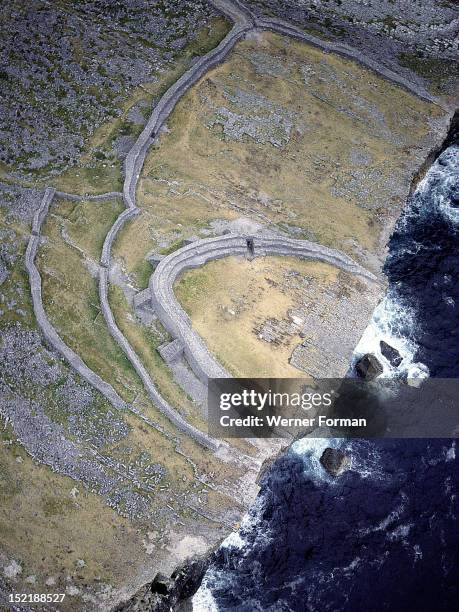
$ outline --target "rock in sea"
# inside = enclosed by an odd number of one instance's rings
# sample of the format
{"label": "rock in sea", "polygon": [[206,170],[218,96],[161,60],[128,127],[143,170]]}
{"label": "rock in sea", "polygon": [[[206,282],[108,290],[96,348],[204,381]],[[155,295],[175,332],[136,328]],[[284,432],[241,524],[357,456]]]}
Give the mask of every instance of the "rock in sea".
{"label": "rock in sea", "polygon": [[401,363],[403,359],[398,350],[393,347],[387,343],[383,339],[380,342],[380,347],[381,353],[394,368],[398,367]]}
{"label": "rock in sea", "polygon": [[327,472],[333,476],[337,476],[341,474],[347,468],[350,463],[350,458],[340,450],[332,448],[326,448],[323,453],[320,459],[320,462]]}
{"label": "rock in sea", "polygon": [[355,366],[355,369],[359,377],[360,377],[366,380],[371,380],[375,378],[383,372],[383,368],[381,364],[375,356],[369,353],[361,357],[357,362]]}

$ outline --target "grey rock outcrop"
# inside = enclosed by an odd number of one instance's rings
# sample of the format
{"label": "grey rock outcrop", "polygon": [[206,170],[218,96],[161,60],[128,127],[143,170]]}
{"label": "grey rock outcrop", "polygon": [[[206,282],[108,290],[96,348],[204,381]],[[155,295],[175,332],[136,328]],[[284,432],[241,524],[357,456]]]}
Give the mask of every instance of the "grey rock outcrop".
{"label": "grey rock outcrop", "polygon": [[335,53],[351,59],[376,73],[385,79],[403,88],[421,98],[429,102],[438,103],[438,100],[433,96],[422,86],[411,81],[368,57],[356,49],[346,44],[342,43],[325,41],[315,36],[305,32],[297,27],[277,18],[263,19],[257,19],[257,26],[261,28],[266,29],[298,39],[320,48],[327,52]]}

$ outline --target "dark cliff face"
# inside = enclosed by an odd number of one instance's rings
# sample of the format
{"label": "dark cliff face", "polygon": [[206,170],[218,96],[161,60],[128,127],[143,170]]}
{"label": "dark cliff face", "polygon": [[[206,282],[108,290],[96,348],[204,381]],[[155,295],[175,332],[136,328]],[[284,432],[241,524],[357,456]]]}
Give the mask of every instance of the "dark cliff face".
{"label": "dark cliff face", "polygon": [[172,610],[177,610],[181,602],[188,600],[193,596],[199,587],[201,581],[210,561],[210,556],[190,559],[185,563],[176,569],[168,579],[164,574],[158,573],[153,581],[147,584],[143,587],[127,602],[121,604],[116,608],[114,612],[169,612]]}
{"label": "dark cliff face", "polygon": [[434,147],[426,158],[424,162],[414,175],[411,183],[410,192],[410,196],[412,196],[421,180],[423,179],[428,171],[445,150],[454,145],[459,145],[459,109],[456,109],[451,117],[446,136],[440,144]]}
{"label": "dark cliff face", "polygon": [[219,550],[208,582],[220,610],[226,611],[279,610],[301,611],[308,610],[419,610],[452,610],[458,594],[454,578],[458,562],[453,552],[459,541],[454,529],[454,518],[458,508],[453,492],[458,480],[454,445],[451,441],[403,440],[387,440],[378,442],[350,442],[348,451],[356,465],[368,454],[373,464],[371,475],[363,469],[346,471],[341,477],[319,479],[311,477],[302,458],[290,452],[278,460],[262,483],[262,504],[253,523],[241,531],[244,548],[223,547]]}

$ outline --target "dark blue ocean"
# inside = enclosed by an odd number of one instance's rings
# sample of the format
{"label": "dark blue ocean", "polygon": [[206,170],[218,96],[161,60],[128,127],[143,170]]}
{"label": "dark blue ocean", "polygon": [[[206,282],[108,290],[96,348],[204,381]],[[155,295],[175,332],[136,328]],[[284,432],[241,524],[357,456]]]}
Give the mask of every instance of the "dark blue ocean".
{"label": "dark blue ocean", "polygon": [[[246,517],[239,532],[230,535],[216,553],[197,594],[193,598],[193,612],[306,612],[451,611],[458,603],[458,464],[456,444],[453,440],[302,440],[295,443],[265,474],[257,501]],[[391,238],[385,272],[389,281],[389,290],[357,348],[355,358],[367,351],[374,352],[383,363],[385,377],[459,377],[459,145],[452,145],[439,156],[411,196]],[[351,458],[351,468],[335,479],[328,475],[318,461],[326,446],[341,447]],[[385,362],[378,347],[382,338],[398,349],[404,361],[396,368]]]}
{"label": "dark blue ocean", "polygon": [[392,290],[400,301],[408,304],[414,314],[415,328],[409,332],[414,336],[416,344],[414,360],[426,364],[431,377],[459,377],[459,283],[457,277],[459,266],[459,144],[450,147],[440,155],[416,190],[389,243],[389,255],[384,270]]}

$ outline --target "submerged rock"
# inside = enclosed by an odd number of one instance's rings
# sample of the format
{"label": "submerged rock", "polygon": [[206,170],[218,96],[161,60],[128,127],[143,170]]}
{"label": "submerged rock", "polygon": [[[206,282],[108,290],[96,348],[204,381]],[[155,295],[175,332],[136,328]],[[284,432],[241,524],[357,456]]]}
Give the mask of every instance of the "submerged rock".
{"label": "submerged rock", "polygon": [[380,347],[381,353],[393,367],[397,367],[402,363],[403,359],[398,350],[393,347],[387,343],[383,339],[380,342]]}
{"label": "submerged rock", "polygon": [[366,380],[371,380],[375,378],[383,372],[383,368],[381,364],[377,358],[371,353],[366,354],[358,360],[355,366],[355,369],[359,377],[360,377]]}
{"label": "submerged rock", "polygon": [[340,450],[332,448],[326,448],[323,453],[320,459],[320,462],[326,471],[333,476],[337,476],[341,474],[349,466],[350,462],[350,458]]}

